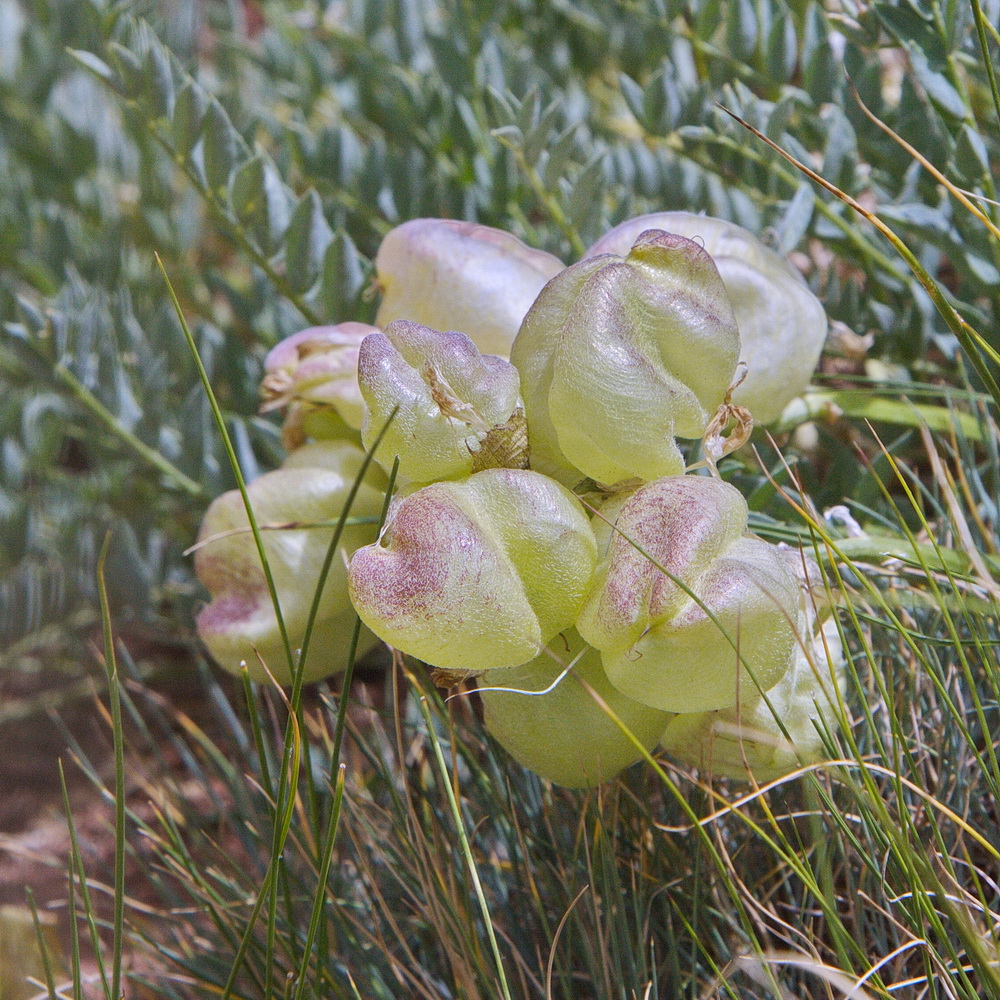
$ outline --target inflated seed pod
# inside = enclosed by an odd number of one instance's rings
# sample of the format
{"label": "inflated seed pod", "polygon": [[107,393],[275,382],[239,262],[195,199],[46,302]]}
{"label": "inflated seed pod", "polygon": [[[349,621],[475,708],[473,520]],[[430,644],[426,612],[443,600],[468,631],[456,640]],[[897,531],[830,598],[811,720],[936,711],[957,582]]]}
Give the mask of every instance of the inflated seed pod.
{"label": "inflated seed pod", "polygon": [[734,378],[739,349],[736,322],[725,289],[712,260],[699,245],[682,237],[653,230],[641,233],[626,256],[604,255],[576,263],[550,280],[529,311],[513,346],[511,360],[519,368],[528,424],[533,467],[571,486],[587,476],[607,486],[635,478],[649,480],[682,472],[685,465],[674,437],[701,437]]}
{"label": "inflated seed pod", "polygon": [[790,669],[767,694],[766,700],[753,692],[738,707],[712,712],[677,715],[668,723],[660,739],[664,749],[679,760],[721,777],[767,782],[785,776],[799,767],[824,759],[823,731],[836,732],[838,691],[843,691],[845,663],[841,638],[835,621],[827,621],[817,635],[808,634],[794,652]]}
{"label": "inflated seed pod", "polygon": [[608,253],[625,254],[642,231],[655,228],[700,241],[716,264],[735,312],[741,343],[740,359],[747,364],[747,377],[733,395],[733,403],[746,407],[758,422],[767,424],[777,419],[788,402],[805,391],[816,368],[828,328],[826,312],[795,269],[745,229],[724,220],[682,212],[648,214],[622,223],[607,233],[588,250],[584,259]]}
{"label": "inflated seed pod", "polygon": [[601,651],[605,671],[614,686],[629,697],[664,711],[693,712],[733,706],[742,692],[771,689],[787,670],[795,641],[798,606],[798,586],[776,547],[746,533],[747,504],[733,486],[707,476],[677,476],[658,480],[606,503],[593,524],[602,556],[576,626],[585,639]]}
{"label": "inflated seed pod", "polygon": [[[365,453],[346,441],[312,443],[291,454],[283,467],[260,477],[248,485],[248,494],[262,537],[293,651],[300,647],[323,562],[335,528],[311,524],[337,522],[363,461]],[[231,490],[211,503],[202,522],[195,559],[195,572],[212,599],[196,618],[199,635],[216,661],[229,672],[238,673],[245,662],[251,678],[262,683],[268,680],[261,659],[279,683],[291,683],[291,673],[263,570],[240,492]],[[313,681],[343,671],[355,616],[348,594],[344,558],[334,558],[324,588],[306,662],[305,681]],[[379,518],[386,484],[381,471],[373,467],[357,493],[350,516]],[[357,524],[346,527],[340,540],[346,554],[376,538],[376,525]],[[377,639],[365,628],[359,644],[359,656],[373,646]]]}
{"label": "inflated seed pod", "polygon": [[[496,356],[482,355],[468,337],[458,332],[439,332],[411,321],[399,320],[366,337],[360,348],[358,376],[367,410],[362,435],[366,447],[372,448],[383,426],[386,431],[376,457],[385,465],[391,465],[394,455],[400,458],[399,472],[410,481],[423,482],[461,478],[487,467],[499,465],[526,465],[527,445],[517,370],[508,362]],[[520,437],[520,455],[508,454],[499,446]]]}
{"label": "inflated seed pod", "polygon": [[397,319],[411,320],[439,330],[458,330],[468,335],[482,352],[506,357],[524,316],[546,281],[565,267],[561,261],[549,254],[529,247],[509,233],[483,225],[447,219],[415,219],[396,227],[384,237],[376,257],[377,282],[383,294],[376,321],[381,327]]}
{"label": "inflated seed pod", "polygon": [[262,382],[263,412],[287,407],[285,445],[291,448],[301,444],[305,437],[326,438],[339,437],[361,429],[365,408],[358,382],[358,356],[361,343],[368,334],[378,332],[376,327],[361,323],[348,322],[336,325],[312,327],[284,339],[272,348],[265,360],[265,375]]}
{"label": "inflated seed pod", "polygon": [[[514,669],[485,672],[478,680],[487,730],[517,761],[540,776],[567,787],[591,787],[611,779],[643,756],[638,748],[600,706],[581,680],[608,706],[646,750],[654,748],[672,716],[629,699],[613,688],[604,673],[599,652],[586,644],[572,628],[559,636],[535,659]],[[573,667],[567,675],[558,679],[569,663]]]}
{"label": "inflated seed pod", "polygon": [[574,621],[596,561],[596,543],[585,512],[575,496],[549,478],[528,470],[492,469],[476,473],[467,480],[430,484],[394,504],[379,542],[358,550],[350,562],[350,594],[363,621],[387,643],[436,667],[473,673],[522,664],[535,657],[545,644]]}

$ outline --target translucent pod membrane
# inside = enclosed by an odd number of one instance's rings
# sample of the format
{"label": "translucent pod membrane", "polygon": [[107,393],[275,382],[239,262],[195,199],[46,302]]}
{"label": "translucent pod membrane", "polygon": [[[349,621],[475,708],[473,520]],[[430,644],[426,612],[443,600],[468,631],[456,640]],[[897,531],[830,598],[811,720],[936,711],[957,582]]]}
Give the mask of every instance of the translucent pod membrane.
{"label": "translucent pod membrane", "polygon": [[492,668],[514,667],[533,659],[554,636],[573,623],[596,563],[596,544],[589,522],[577,497],[555,482],[529,470],[495,469],[480,472],[463,481],[434,483],[394,503],[380,541],[356,552],[350,565],[350,593],[361,619],[388,644],[439,668],[477,673]]}
{"label": "translucent pod membrane", "polygon": [[720,777],[766,782],[780,778],[803,766],[822,760],[825,752],[823,734],[837,731],[837,702],[844,685],[844,657],[842,643],[836,622],[827,621],[816,636],[807,635],[795,651],[790,669],[763,699],[756,691],[746,692],[739,706],[720,711],[679,715],[670,720],[661,737],[663,749],[677,759]]}
{"label": "translucent pod membrane", "polygon": [[[334,528],[361,467],[365,453],[347,441],[312,443],[291,454],[282,468],[263,475],[248,486],[249,500],[261,533],[293,653],[301,646],[314,594]],[[267,668],[279,683],[289,684],[292,675],[259,555],[240,492],[231,490],[211,503],[201,526],[195,560],[196,575],[212,598],[196,619],[199,635],[216,661],[231,673],[238,673],[244,661],[253,680],[268,683]],[[343,558],[334,558],[322,594],[303,677],[307,682],[321,679],[346,669],[348,648],[355,619],[347,588],[347,573]],[[381,471],[375,468],[359,489],[349,516],[377,518],[381,512],[386,484]],[[376,538],[375,524],[346,526],[340,540],[346,554]],[[358,656],[376,644],[376,637],[363,629]]]}
{"label": "translucent pod membrane", "polygon": [[682,237],[653,230],[641,233],[625,257],[608,253],[573,265],[550,280],[529,312],[514,344],[511,360],[519,368],[528,424],[533,467],[571,486],[588,477],[608,486],[636,478],[648,480],[683,472],[684,463],[674,437],[700,438],[734,379],[739,349],[736,321],[726,292],[712,259],[698,244]]}
{"label": "translucent pod membrane", "polygon": [[649,706],[670,712],[692,712],[731,707],[743,692],[769,691],[787,671],[796,638],[799,602],[798,585],[776,547],[746,533],[747,504],[735,488],[717,479],[689,475],[661,479],[607,501],[594,523],[599,549],[603,554],[576,625],[586,641],[601,650],[604,668],[612,684],[622,693]]}
{"label": "translucent pod membrane", "polygon": [[380,326],[405,318],[439,330],[458,330],[469,336],[483,353],[507,357],[522,320],[545,283],[565,266],[557,257],[529,247],[508,232],[477,224],[445,219],[415,219],[393,229],[383,238],[375,262],[382,299],[375,322]]}
{"label": "translucent pod membrane", "polygon": [[[381,430],[386,429],[376,457],[387,468],[398,455],[400,472],[408,481],[425,482],[466,477],[488,465],[508,464],[492,445],[506,433],[508,438],[517,430],[513,426],[515,414],[523,414],[517,369],[501,358],[480,353],[471,339],[459,332],[440,332],[411,321],[394,321],[383,332],[368,335],[360,347],[358,377],[367,411],[362,434],[366,447],[372,448]],[[526,460],[526,434],[522,425],[521,432],[523,456]]]}
{"label": "translucent pod membrane", "polygon": [[377,332],[377,328],[363,323],[348,322],[337,325],[312,327],[284,339],[272,348],[265,360],[265,374],[262,384],[263,403],[262,412],[287,407],[295,408],[292,418],[300,422],[312,409],[333,410],[346,426],[356,431],[361,429],[365,408],[358,382],[358,357],[361,343],[367,335]]}
{"label": "translucent pod membrane", "polygon": [[741,343],[740,359],[747,364],[747,377],[733,395],[733,402],[749,409],[757,422],[767,424],[777,419],[787,404],[807,388],[816,368],[829,325],[824,309],[798,273],[781,257],[741,227],[724,220],[682,212],[667,212],[641,216],[627,221],[609,231],[586,252],[584,260],[604,254],[625,254],[642,231],[656,228],[699,241],[715,263],[734,309]]}
{"label": "translucent pod membrane", "polygon": [[[602,668],[600,653],[587,645],[573,628],[556,637],[538,657],[526,664],[507,670],[488,671],[478,679],[487,730],[517,761],[540,776],[567,787],[591,787],[615,777],[620,771],[642,758],[642,752],[602,708],[587,688],[586,683],[625,726],[644,750],[653,749],[672,716],[625,697],[610,684]],[[499,686],[507,690],[489,690]]]}

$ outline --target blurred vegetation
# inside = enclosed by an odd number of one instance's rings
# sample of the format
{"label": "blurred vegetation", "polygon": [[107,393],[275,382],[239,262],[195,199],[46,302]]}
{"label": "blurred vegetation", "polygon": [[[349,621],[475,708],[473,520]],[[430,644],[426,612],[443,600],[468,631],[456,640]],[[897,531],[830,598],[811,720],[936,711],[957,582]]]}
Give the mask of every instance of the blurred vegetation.
{"label": "blurred vegetation", "polygon": [[[896,226],[964,318],[986,337],[996,339],[1000,252],[990,234],[889,136],[872,125],[848,89],[853,82],[868,108],[963,188],[994,198],[997,120],[970,4],[892,1],[861,7],[775,0],[628,3],[436,2],[237,3],[220,0],[2,0],[0,12],[0,360],[3,460],[0,475],[0,586],[4,598],[3,641],[8,645],[92,602],[96,539],[115,526],[109,584],[115,609],[175,628],[194,598],[188,562],[181,557],[207,501],[233,483],[153,258],[159,254],[176,285],[222,402],[247,475],[274,466],[280,449],[272,423],[255,416],[261,356],[267,345],[309,323],[371,318],[364,291],[380,236],[395,223],[422,215],[468,218],[505,228],[570,261],[610,224],[647,210],[703,210],[764,234],[781,252],[797,251],[839,334],[873,335],[874,380],[916,397],[968,388],[954,337],[913,275],[873,229],[724,114],[721,102]],[[808,483],[818,506],[849,498],[874,499],[874,483],[856,479],[837,434],[824,435],[832,459]],[[980,9],[988,46],[996,24],[998,3]]]}
{"label": "blurred vegetation", "polygon": [[[294,817],[287,855],[269,857],[280,745],[271,695],[252,691],[249,720],[206,678],[226,734],[219,743],[163,713],[162,732],[209,803],[178,789],[153,822],[136,814],[163,922],[129,918],[135,939],[150,939],[171,973],[154,984],[165,995],[219,996],[243,934],[249,946],[232,996],[502,996],[433,746],[439,740],[452,766],[514,996],[571,997],[844,995],[834,971],[876,996],[997,996],[998,593],[995,585],[1000,456],[986,389],[941,310],[889,242],[834,194],[810,181],[724,111],[732,111],[892,226],[969,329],[988,368],[1000,346],[1000,241],[995,237],[1000,130],[997,0],[647,0],[288,0],[0,0],[0,646],[4,669],[46,635],[72,636],[97,621],[96,557],[108,527],[113,537],[105,574],[113,617],[188,642],[200,594],[185,556],[207,502],[235,481],[154,256],[159,254],[190,323],[246,477],[275,466],[281,455],[277,426],[257,415],[260,368],[267,346],[311,323],[371,319],[370,264],[384,232],[410,217],[447,215],[502,227],[570,262],[611,224],[648,210],[704,211],[737,222],[793,255],[834,321],[820,388],[769,442],[763,434],[722,468],[749,498],[757,529],[777,539],[815,538],[824,508],[844,503],[868,535],[833,540],[824,563],[852,597],[842,617],[855,663],[849,735],[834,749],[854,762],[739,804],[689,776],[646,769],[592,798],[555,791],[517,768],[484,739],[471,712],[431,700],[430,728],[411,696],[349,713],[351,778],[330,882],[315,883],[337,786],[336,698],[324,689],[308,713],[311,788]],[[245,905],[268,870],[279,895],[255,932]],[[923,156],[986,214],[977,218],[914,155]],[[312,955],[302,952],[316,898],[323,916]],[[867,108],[912,149],[865,117]]]}

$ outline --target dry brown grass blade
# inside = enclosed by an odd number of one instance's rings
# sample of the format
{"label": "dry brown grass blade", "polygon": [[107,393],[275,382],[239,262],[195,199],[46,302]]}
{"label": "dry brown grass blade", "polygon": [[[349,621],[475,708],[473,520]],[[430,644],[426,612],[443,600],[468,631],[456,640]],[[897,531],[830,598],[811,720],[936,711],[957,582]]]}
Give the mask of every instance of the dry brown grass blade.
{"label": "dry brown grass blade", "polygon": [[735,961],[735,966],[762,985],[769,986],[771,981],[764,973],[764,967],[776,965],[792,966],[816,976],[840,992],[845,1000],[874,1000],[873,995],[851,976],[836,968],[815,960],[805,958],[794,953],[782,952],[773,952],[760,957],[744,956]]}

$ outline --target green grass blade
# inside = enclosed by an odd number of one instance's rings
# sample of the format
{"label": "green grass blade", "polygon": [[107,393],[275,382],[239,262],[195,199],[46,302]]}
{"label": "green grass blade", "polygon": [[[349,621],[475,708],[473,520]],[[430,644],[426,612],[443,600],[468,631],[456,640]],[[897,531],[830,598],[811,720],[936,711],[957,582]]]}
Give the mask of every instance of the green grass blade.
{"label": "green grass blade", "polygon": [[[111,989],[107,974],[95,912],[92,904],[75,828],[62,761],[59,760],[59,770],[63,803],[70,843],[69,875],[71,884],[75,880],[79,888],[88,927],[89,935],[105,997],[111,997]],[[78,933],[76,926],[77,916],[75,910],[71,912],[74,945],[73,974],[74,1000],[82,1000],[82,984],[80,976],[79,946]],[[74,895],[71,887],[70,896]]]}
{"label": "green grass blade", "polygon": [[492,919],[466,832],[462,815],[452,784],[451,778],[431,716],[426,697],[422,694],[419,698],[419,707],[425,723],[427,735],[431,743],[441,782],[446,794],[468,871],[472,879],[494,960],[501,990],[504,1000],[511,1000],[503,959],[500,952]]}
{"label": "green grass blade", "polygon": [[[351,639],[346,669],[343,678],[331,753],[331,769],[336,769],[335,792],[331,813],[324,832],[316,890],[295,991],[295,1000],[302,1000],[306,984],[306,972],[319,931],[339,824],[344,787],[344,766],[340,761],[346,721],[349,696],[361,626],[360,618],[356,617]],[[379,532],[385,522],[395,487],[399,463],[397,456],[390,473],[385,498],[379,521]],[[396,412],[394,409],[368,456],[373,455]]]}
{"label": "green grass blade", "polygon": [[125,839],[125,789],[124,744],[118,671],[109,606],[105,582],[105,566],[110,540],[110,532],[105,538],[98,561],[97,575],[104,645],[104,663],[108,685],[110,708],[113,726],[113,738],[115,769],[114,818],[115,844],[111,993],[112,999],[121,997],[124,914],[126,846]]}
{"label": "green grass blade", "polygon": [[32,918],[36,941],[42,963],[46,989],[49,1000],[57,1000],[57,996],[51,958],[39,916],[32,888],[26,887],[26,897]]}

